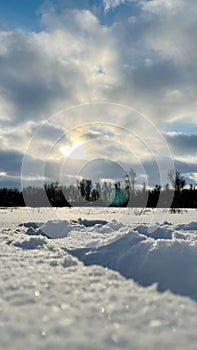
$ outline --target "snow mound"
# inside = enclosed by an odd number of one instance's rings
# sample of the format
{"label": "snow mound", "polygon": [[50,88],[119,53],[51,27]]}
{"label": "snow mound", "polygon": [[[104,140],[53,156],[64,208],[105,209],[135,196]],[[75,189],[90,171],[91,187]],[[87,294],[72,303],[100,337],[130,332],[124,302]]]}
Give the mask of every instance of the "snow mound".
{"label": "snow mound", "polygon": [[31,250],[38,249],[42,249],[45,244],[46,244],[46,240],[43,238],[37,237],[39,238],[32,237],[29,239],[27,239],[20,242],[17,242],[13,243],[13,245],[19,248],[21,248],[25,250]]}
{"label": "snow mound", "polygon": [[84,229],[93,229],[100,232],[100,233],[105,232],[105,233],[110,231],[114,229],[110,225],[107,229],[108,223],[108,222],[104,220],[88,220],[79,218],[78,220],[71,220],[70,222],[65,220],[53,220],[55,221],[50,220],[44,224],[42,223],[38,224],[38,223],[33,224],[32,222],[28,223],[22,225],[28,228],[26,232],[26,234],[31,235],[40,235],[45,236],[52,239],[59,239],[67,237],[70,232],[72,231],[76,232],[77,231],[84,231]]}
{"label": "snow mound", "polygon": [[165,240],[160,239],[156,240],[148,238],[134,231],[131,231],[120,239],[106,246],[93,249],[80,249],[70,252],[75,256],[79,258],[86,265],[97,264],[117,271],[127,278],[131,278],[143,286],[148,286],[154,283],[157,283],[159,291],[171,290],[174,293],[195,298],[197,297],[197,243],[171,239]]}
{"label": "snow mound", "polygon": [[44,224],[44,223],[29,222],[25,223],[22,223],[18,225],[20,227],[25,226],[23,227],[30,228],[36,229]]}
{"label": "snow mound", "polygon": [[142,225],[140,225],[136,227],[135,226],[134,230],[148,237],[153,238],[156,240],[159,239],[172,239],[173,231],[173,229],[166,228],[168,227],[166,226],[160,226],[156,225],[152,226]]}
{"label": "snow mound", "polygon": [[184,224],[180,224],[175,227],[176,230],[183,230],[185,231],[189,230],[193,231],[197,231],[197,222],[190,222],[192,223]]}
{"label": "snow mound", "polygon": [[76,221],[77,224],[81,224],[85,226],[86,227],[98,226],[102,226],[108,224],[108,222],[104,220],[91,220],[83,219],[79,218],[78,221]]}
{"label": "snow mound", "polygon": [[63,238],[67,237],[68,233],[74,229],[77,230],[81,227],[75,223],[71,223],[65,220],[61,221],[62,220],[53,220],[55,221],[50,220],[49,221],[39,227],[35,228],[31,226],[30,226],[26,232],[26,234],[31,235],[40,235],[45,236],[52,239],[56,239]]}

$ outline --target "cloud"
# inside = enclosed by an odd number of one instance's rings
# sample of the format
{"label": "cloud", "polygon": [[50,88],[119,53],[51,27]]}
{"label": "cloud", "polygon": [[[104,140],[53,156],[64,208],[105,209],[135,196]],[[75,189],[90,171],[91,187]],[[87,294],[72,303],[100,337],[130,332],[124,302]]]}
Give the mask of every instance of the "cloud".
{"label": "cloud", "polygon": [[106,12],[121,5],[122,4],[124,4],[128,1],[126,0],[103,0],[103,2],[104,8]]}
{"label": "cloud", "polygon": [[141,2],[144,10],[145,10],[151,13],[156,14],[161,16],[162,15],[171,14],[180,10],[184,4],[184,1],[182,0],[142,0]]}
{"label": "cloud", "polygon": [[129,5],[132,5],[132,8],[135,5],[140,6],[142,1],[134,0],[102,0],[103,5],[105,13],[112,11],[117,8],[121,6],[122,5],[126,5],[127,7],[127,13],[129,9]]}
{"label": "cloud", "polygon": [[195,186],[197,185],[197,172],[193,173],[185,173],[184,176],[187,184],[189,185],[191,184]]}
{"label": "cloud", "polygon": [[[195,43],[195,16],[184,2],[160,1],[140,2],[138,4],[140,14],[134,18],[128,17],[121,22],[121,18],[110,26],[101,24],[100,19],[88,9],[82,9],[83,1],[78,9],[74,8],[66,8],[59,14],[51,7],[43,12],[42,19],[44,31],[36,33],[26,33],[20,30],[0,33],[2,46],[0,58],[1,78],[1,88],[4,93],[5,101],[13,110],[12,117],[18,120],[46,118],[66,106],[91,101],[97,101],[110,100],[131,105],[150,115],[155,121],[165,118],[166,120],[183,119],[190,115],[194,119],[197,71],[196,66],[197,51]],[[108,1],[105,6],[118,6],[122,1]],[[195,3],[190,0],[190,5],[195,9]],[[176,7],[178,11],[166,11]],[[160,16],[164,13],[165,17]]]}
{"label": "cloud", "polygon": [[108,178],[113,179],[116,181],[123,181],[123,176],[125,175],[125,171],[124,170],[119,164],[109,160],[100,158],[100,159],[93,160],[85,165],[81,170],[80,174],[79,175],[83,178],[88,178],[92,179],[94,183],[99,182],[104,178]]}
{"label": "cloud", "polygon": [[191,160],[187,162],[185,162],[183,158],[182,160],[180,159],[176,159],[175,161],[175,165],[176,169],[182,173],[182,174],[191,173],[196,173],[197,171],[196,162],[194,162]]}
{"label": "cloud", "polygon": [[[111,35],[109,29],[101,25],[96,17],[89,10],[67,10],[62,16],[58,16],[55,12],[44,13],[42,17],[46,30],[38,33],[26,33],[20,30],[0,33],[0,39],[2,46],[0,57],[1,80],[0,87],[4,93],[7,104],[12,106],[13,110],[12,117],[13,120],[21,121],[34,119],[47,118],[64,107],[93,100],[103,99],[105,91],[116,83],[116,76],[114,68],[116,53],[111,42]],[[100,73],[105,70],[105,74]]]}
{"label": "cloud", "polygon": [[[165,12],[163,16],[161,12],[152,12],[146,8],[142,7],[141,12],[141,16],[137,17],[135,22],[126,21],[122,23],[115,24],[118,34],[116,38],[119,42],[120,52],[121,52],[120,59],[123,68],[121,76],[126,92],[130,97],[130,101],[150,115],[156,120],[164,120],[187,119],[188,115],[195,121],[195,114],[196,103],[195,99],[196,91],[196,58],[195,31],[194,27],[195,19],[195,10],[192,14],[190,9],[186,3],[181,4],[178,12]],[[195,3],[191,1],[190,4],[196,9]],[[121,94],[117,90],[116,97]],[[128,95],[124,101],[128,100]]]}
{"label": "cloud", "polygon": [[[156,153],[162,155],[163,149],[161,141],[157,147],[158,136],[144,119],[132,114],[116,105],[105,109],[99,106],[85,108],[76,108],[51,119],[44,127],[42,123],[54,114],[67,107],[84,103],[99,101],[109,101],[130,106],[140,110],[160,129],[176,121],[188,122],[188,118],[196,126],[196,115],[197,75],[196,20],[197,6],[194,0],[185,1],[167,0],[135,1],[103,0],[104,14],[100,11],[101,5],[96,7],[96,0],[92,6],[82,1],[58,1],[58,8],[51,5],[43,8],[41,16],[43,30],[39,32],[28,32],[20,28],[0,32],[0,68],[1,72],[0,91],[0,121],[2,133],[1,138],[2,152],[14,152],[22,155],[37,127],[42,126],[29,151],[32,159],[39,160],[46,158],[49,150],[58,137],[64,134],[68,136],[63,142],[72,142],[68,135],[69,130],[81,124],[95,121],[118,124],[132,133],[125,137],[125,132],[116,130],[114,136],[121,135],[119,141],[127,145],[144,162],[149,161],[149,153],[134,136],[135,132]],[[190,162],[186,155],[194,156],[196,140],[195,135],[165,134],[167,141],[177,157],[181,148],[186,161]],[[102,144],[95,144],[100,153],[117,160],[120,149]],[[77,130],[74,137],[90,141],[103,134],[101,130],[93,129],[82,134]],[[130,10],[127,15],[121,11],[115,16],[110,15],[110,9],[117,9],[125,4]],[[12,171],[5,156],[1,162],[6,166],[0,171]],[[15,166],[15,174],[20,174],[19,161]],[[49,160],[55,164],[55,151]],[[123,162],[129,165],[126,158],[119,155]],[[102,18],[111,18],[107,24]],[[51,166],[50,175],[55,167]],[[111,136],[106,134],[106,138]]]}
{"label": "cloud", "polygon": [[9,175],[15,176],[20,174],[21,167],[23,156],[23,154],[18,152],[8,151],[2,151],[1,149],[0,154],[0,167],[1,173],[5,173]]}
{"label": "cloud", "polygon": [[197,142],[197,135],[186,134],[174,132],[169,132],[164,135],[169,145],[172,149],[176,156],[180,155],[183,156],[183,155],[187,157],[187,156],[192,157],[192,156],[196,158]]}
{"label": "cloud", "polygon": [[[20,31],[12,31],[14,32],[2,33],[1,38],[5,47],[5,52],[0,57],[1,79],[1,88],[6,96],[7,100],[11,105],[14,110],[12,114],[12,119],[16,118],[19,121],[27,119],[38,119],[43,118],[43,116],[47,117],[49,113],[52,113],[54,101],[58,104],[58,101],[66,97],[67,99],[71,97],[72,91],[69,87],[69,82],[66,86],[63,76],[63,70],[61,71],[62,65],[55,56],[51,57],[47,54],[45,46],[49,44],[47,34],[26,34]],[[72,74],[71,66],[69,74]],[[44,46],[42,49],[40,45]]]}

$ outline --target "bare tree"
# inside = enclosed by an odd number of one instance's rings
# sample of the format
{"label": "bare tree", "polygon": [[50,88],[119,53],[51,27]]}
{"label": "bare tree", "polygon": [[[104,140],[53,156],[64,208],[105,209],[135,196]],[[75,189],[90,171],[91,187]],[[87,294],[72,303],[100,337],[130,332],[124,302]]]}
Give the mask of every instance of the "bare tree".
{"label": "bare tree", "polygon": [[133,193],[135,190],[136,174],[136,173],[131,167],[129,171],[128,171],[124,177],[125,185],[126,185],[126,189],[131,190]]}
{"label": "bare tree", "polygon": [[185,179],[181,174],[179,171],[176,171],[170,170],[168,174],[168,178],[172,185],[175,191],[179,192],[185,187],[186,183]]}

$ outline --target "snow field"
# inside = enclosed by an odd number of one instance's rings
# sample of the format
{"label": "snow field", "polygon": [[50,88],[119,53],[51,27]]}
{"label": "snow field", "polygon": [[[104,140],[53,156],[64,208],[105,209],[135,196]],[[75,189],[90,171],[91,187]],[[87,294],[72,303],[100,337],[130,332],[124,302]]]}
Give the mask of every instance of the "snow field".
{"label": "snow field", "polygon": [[38,221],[33,221],[25,209],[0,209],[0,215],[2,224],[0,238],[1,273],[0,288],[0,348],[7,350],[24,348],[35,349],[75,349],[79,350],[142,349],[196,349],[197,336],[196,332],[197,310],[196,298],[197,288],[197,256],[196,211],[189,211],[181,215],[169,216],[165,222],[152,225],[147,223],[153,212],[145,214],[144,222],[137,223],[135,214],[127,214],[127,223],[116,220],[118,214],[113,210],[100,214],[86,214],[86,219],[80,219],[77,209],[66,211],[65,218],[50,217],[45,209],[32,209],[32,213],[37,216]]}

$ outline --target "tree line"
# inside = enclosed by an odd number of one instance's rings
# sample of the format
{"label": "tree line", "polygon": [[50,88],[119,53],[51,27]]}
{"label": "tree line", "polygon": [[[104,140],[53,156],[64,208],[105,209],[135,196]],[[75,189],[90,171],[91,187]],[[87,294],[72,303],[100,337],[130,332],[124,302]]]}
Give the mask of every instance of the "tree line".
{"label": "tree line", "polygon": [[131,168],[125,175],[121,182],[114,182],[108,181],[93,183],[92,179],[79,179],[76,185],[61,185],[57,182],[46,184],[42,187],[30,186],[23,189],[23,190],[7,188],[0,188],[0,207],[7,207],[22,206],[43,207],[52,206],[56,207],[77,206],[122,206],[125,204],[130,207],[144,207],[183,208],[197,208],[197,191],[196,186],[192,185],[186,188],[186,181],[179,171],[169,171],[168,178],[171,186],[167,183],[163,188],[157,184],[151,189],[147,189],[145,182],[140,189],[136,187],[136,172]]}

